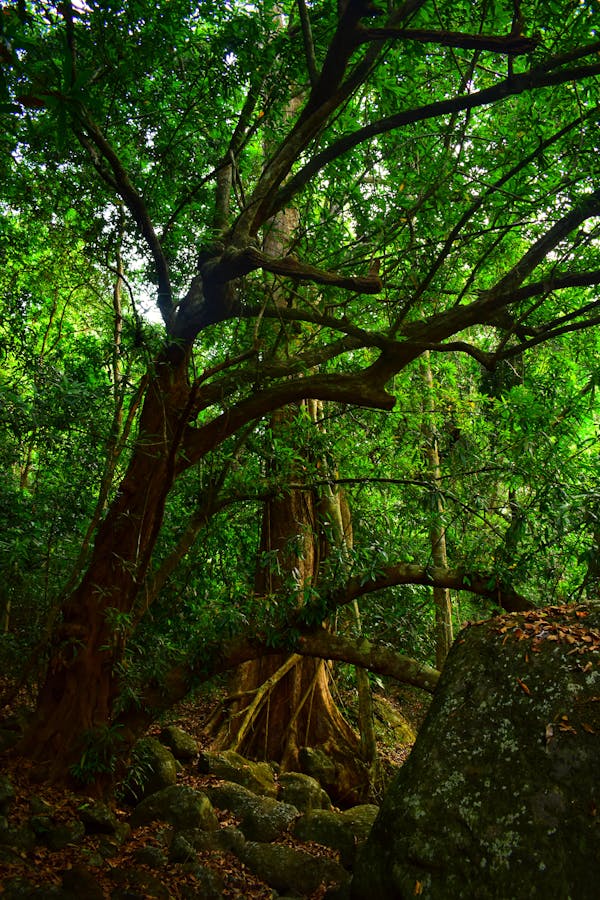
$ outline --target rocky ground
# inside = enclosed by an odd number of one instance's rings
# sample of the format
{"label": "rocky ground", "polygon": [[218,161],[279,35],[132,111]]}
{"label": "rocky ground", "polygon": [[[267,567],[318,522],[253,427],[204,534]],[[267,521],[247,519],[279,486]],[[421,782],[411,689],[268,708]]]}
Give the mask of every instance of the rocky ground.
{"label": "rocky ground", "polygon": [[[144,900],[148,898],[273,898],[287,896],[339,899],[346,896],[356,850],[365,839],[378,807],[373,802],[344,810],[334,808],[323,785],[307,774],[280,773],[265,763],[255,764],[230,754],[210,754],[202,729],[210,710],[208,700],[197,699],[177,707],[169,721],[153,728],[141,748],[130,791],[113,807],[36,782],[34,772],[26,761],[4,755],[0,785],[0,894],[6,898],[59,898],[76,900]],[[426,708],[425,696],[408,688],[381,699],[380,720],[381,747],[388,770],[402,763],[410,749],[410,728],[419,726]],[[149,773],[159,773],[153,782]]]}

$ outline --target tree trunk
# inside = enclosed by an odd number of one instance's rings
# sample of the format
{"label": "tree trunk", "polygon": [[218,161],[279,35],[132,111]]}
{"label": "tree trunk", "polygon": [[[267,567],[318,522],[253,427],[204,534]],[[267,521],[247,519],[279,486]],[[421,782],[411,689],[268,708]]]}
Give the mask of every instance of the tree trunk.
{"label": "tree trunk", "polygon": [[[434,566],[447,568],[446,535],[442,519],[444,508],[440,492],[441,482],[440,460],[438,442],[433,420],[435,409],[433,376],[431,368],[429,350],[423,355],[422,373],[426,388],[425,413],[423,423],[423,432],[425,440],[425,454],[434,497],[435,510],[430,530],[431,557]],[[452,607],[449,588],[433,587],[435,615],[435,631],[436,667],[441,670],[453,642]]]}
{"label": "tree trunk", "polygon": [[[213,745],[216,749],[233,748],[245,756],[279,762],[284,770],[300,770],[299,752],[302,747],[320,747],[333,759],[337,766],[336,801],[354,802],[366,798],[368,790],[368,773],[360,758],[360,744],[357,736],[340,711],[331,695],[331,664],[322,660],[281,654],[245,663],[236,671],[231,687],[230,698],[232,702],[227,715],[221,723]],[[258,596],[283,602],[302,604],[306,592],[317,585],[319,568],[325,546],[319,519],[319,502],[314,490],[294,488],[282,496],[272,498],[264,505],[259,556],[255,579],[255,590]],[[274,416],[273,430],[299,412],[289,407]]]}
{"label": "tree trunk", "polygon": [[189,396],[187,373],[188,355],[181,351],[172,351],[170,357],[166,354],[155,363],[141,415],[139,433],[129,466],[115,498],[98,530],[87,571],[64,604],[61,624],[55,632],[45,681],[41,688],[34,718],[21,744],[21,751],[42,763],[49,762],[52,777],[63,777],[78,759],[89,733],[109,726],[118,689],[116,666],[122,656],[137,596],[147,571],[162,520],[166,498],[174,480],[177,448],[186,419],[186,406]]}

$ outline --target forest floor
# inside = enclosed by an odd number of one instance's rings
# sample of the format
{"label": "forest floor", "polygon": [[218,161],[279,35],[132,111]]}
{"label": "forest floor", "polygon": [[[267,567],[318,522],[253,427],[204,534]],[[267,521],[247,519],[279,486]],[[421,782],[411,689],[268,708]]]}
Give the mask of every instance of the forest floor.
{"label": "forest floor", "polygon": [[[82,867],[93,873],[95,883],[107,899],[115,890],[115,875],[130,868],[145,869],[135,856],[142,847],[160,846],[157,824],[134,828],[114,856],[104,860],[102,865],[91,865],[98,857],[99,835],[85,835],[82,840],[58,850],[52,850],[42,844],[22,851],[18,860],[7,863],[0,858],[0,897],[4,892],[4,886],[14,879],[22,878],[37,886],[61,886],[65,871]],[[48,804],[58,825],[78,818],[78,811],[86,800],[85,796],[36,781],[34,769],[27,760],[8,755],[1,758],[1,771],[9,778],[16,796],[10,807],[10,827],[23,826],[32,815],[32,799],[38,807]],[[274,891],[252,874],[234,854],[209,851],[199,855],[199,863],[217,872],[224,883],[224,898],[253,898],[257,900],[272,900]],[[177,725],[196,739],[200,749],[209,749],[205,726],[215,708],[215,695],[200,695],[177,706],[162,723],[151,728],[148,733],[156,735],[164,724]],[[419,690],[394,684],[386,694],[386,699],[417,731],[428,708],[428,697]],[[159,871],[148,869],[149,876],[156,878],[158,874],[170,900],[195,896],[193,874],[187,874],[181,865],[168,863]],[[392,771],[404,762],[412,745],[393,745],[388,736],[379,746],[380,754],[387,771]],[[200,791],[215,781],[214,777],[199,773],[196,764],[183,765],[177,781]],[[333,851],[315,843],[305,844],[288,835],[281,843],[307,851],[314,856],[327,856],[335,860],[338,855]],[[132,809],[117,804],[115,811],[119,821],[127,823]],[[217,811],[221,825],[238,824],[230,813]],[[310,900],[320,900],[325,894],[325,887],[310,895]],[[142,892],[135,896],[157,897],[156,893]]]}

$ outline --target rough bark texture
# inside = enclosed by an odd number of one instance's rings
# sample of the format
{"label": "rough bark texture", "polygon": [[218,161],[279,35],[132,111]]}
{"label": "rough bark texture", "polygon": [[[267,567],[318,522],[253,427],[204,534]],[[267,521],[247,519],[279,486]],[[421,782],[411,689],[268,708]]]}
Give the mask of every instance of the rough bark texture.
{"label": "rough bark texture", "polygon": [[355,872],[352,895],[357,900],[423,897],[427,898],[470,897],[488,900],[531,897],[588,900],[598,896],[598,866],[600,843],[597,808],[600,803],[600,603],[587,606],[551,607],[518,615],[509,615],[464,629],[451,650],[426,721],[409,758],[389,790]]}
{"label": "rough bark texture", "polygon": [[[321,659],[299,658],[286,670],[287,655],[270,655],[246,663],[236,672],[231,693],[236,699],[213,744],[215,748],[232,748],[251,758],[278,761],[284,770],[299,770],[299,750],[305,746],[322,748],[338,762],[337,797],[338,801],[363,799],[368,791],[368,776],[358,758],[358,739],[336,705],[330,690],[330,666]],[[319,535],[317,500],[314,492],[292,489],[282,496],[273,498],[266,503],[263,514],[260,551],[267,554],[267,564],[256,567],[255,590],[258,596],[295,596],[296,606],[303,605],[304,591],[317,583],[323,542]],[[274,416],[273,429],[297,412],[289,408]],[[259,695],[261,699],[260,705],[252,706]]]}
{"label": "rough bark texture", "polygon": [[118,680],[115,665],[121,658],[126,632],[119,624],[119,616],[128,616],[132,610],[150,563],[151,555],[162,520],[166,497],[174,479],[175,459],[188,396],[187,359],[183,353],[177,365],[171,360],[159,360],[144,404],[136,448],[118,493],[98,531],[87,571],[64,605],[61,623],[54,636],[46,678],[39,692],[36,713],[20,749],[38,761],[50,763],[53,776],[62,776],[77,759],[87,734],[97,728],[105,728],[111,721],[113,704],[118,691]]}

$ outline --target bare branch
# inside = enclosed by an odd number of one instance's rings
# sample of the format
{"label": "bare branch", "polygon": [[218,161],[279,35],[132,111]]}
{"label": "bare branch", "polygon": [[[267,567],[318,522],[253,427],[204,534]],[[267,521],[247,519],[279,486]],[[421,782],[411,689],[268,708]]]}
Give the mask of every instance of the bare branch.
{"label": "bare branch", "polygon": [[520,172],[576,127],[588,120],[596,120],[600,115],[600,107],[596,107],[588,113],[574,120],[537,146],[535,150],[527,155],[476,198],[459,219],[445,241],[443,246],[417,290],[411,299],[411,306],[424,293],[435,275],[449,255],[453,245],[465,226],[481,207],[487,198],[501,189]]}
{"label": "bare branch", "polygon": [[[519,261],[490,291],[486,291],[484,297],[481,302],[488,307],[497,300],[510,295],[512,300],[515,290],[523,281],[556,246],[575,229],[588,219],[600,216],[600,188],[585,197],[571,210],[542,235],[522,257]],[[545,289],[541,287],[537,294]]]}
{"label": "bare branch", "polygon": [[319,77],[316,60],[310,19],[306,5],[305,0],[297,0],[298,7],[305,49],[307,64],[307,69],[311,85],[316,86]]}
{"label": "bare branch", "polygon": [[90,151],[90,141],[108,165],[112,174],[106,172],[106,168],[92,155],[92,161],[99,172],[119,194],[140,230],[151,252],[154,262],[158,285],[158,294],[157,303],[165,324],[169,329],[173,310],[172,293],[168,266],[162,247],[151,220],[145,202],[130,180],[129,176],[117,154],[100,129],[92,119],[87,111],[81,111],[80,122],[84,133],[79,132],[78,137],[83,145]]}

